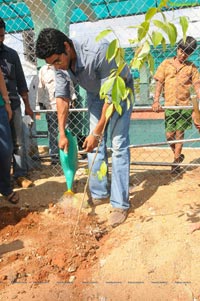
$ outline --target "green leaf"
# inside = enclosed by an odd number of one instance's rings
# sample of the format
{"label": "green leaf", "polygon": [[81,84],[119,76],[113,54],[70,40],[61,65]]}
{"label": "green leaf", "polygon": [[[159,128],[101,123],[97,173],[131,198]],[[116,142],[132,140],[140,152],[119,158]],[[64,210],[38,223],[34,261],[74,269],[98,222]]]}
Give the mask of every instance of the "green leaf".
{"label": "green leaf", "polygon": [[109,63],[116,55],[118,50],[119,44],[119,43],[118,39],[114,39],[109,45],[106,53],[106,58],[108,61]]}
{"label": "green leaf", "polygon": [[103,178],[100,171],[97,171],[97,176],[99,181],[102,181]]}
{"label": "green leaf", "polygon": [[120,64],[116,72],[116,76],[120,76],[120,75],[126,64],[127,63],[123,61],[121,64],[121,66]]}
{"label": "green leaf", "polygon": [[103,178],[104,177],[107,175],[107,163],[106,165],[105,161],[103,161],[100,167],[99,171],[97,171],[97,175],[99,180],[101,181]]}
{"label": "green leaf", "polygon": [[148,22],[150,21],[144,21],[146,22],[142,22],[139,27],[138,30],[138,40],[140,41],[145,37],[148,32],[150,23]]}
{"label": "green leaf", "polygon": [[148,21],[153,18],[153,17],[158,11],[156,7],[153,7],[151,8],[146,12],[145,17],[145,21]]}
{"label": "green leaf", "polygon": [[100,98],[103,99],[104,99],[106,95],[110,92],[111,92],[111,90],[115,80],[115,77],[113,77],[108,79],[103,83],[103,84],[100,89]]}
{"label": "green leaf", "polygon": [[116,111],[120,114],[122,114],[122,109],[120,103],[121,101],[124,97],[126,93],[126,86],[124,80],[119,76],[118,76],[115,81],[114,86],[113,84],[112,95],[112,102],[114,105]]}
{"label": "green leaf", "polygon": [[107,163],[106,165],[105,161],[103,161],[100,167],[100,171],[104,177],[105,175],[106,177],[107,171]]}
{"label": "green leaf", "polygon": [[139,52],[137,57],[139,58],[137,59],[142,59],[148,55],[150,51],[150,46],[148,41],[145,41],[145,42],[142,47],[140,51],[141,52]]}
{"label": "green leaf", "polygon": [[186,35],[188,28],[188,18],[183,16],[184,17],[180,17],[180,24],[182,28],[183,36],[184,43],[186,40]]}
{"label": "green leaf", "polygon": [[164,37],[163,38],[161,42],[163,50],[164,52],[166,49],[166,41]]}
{"label": "green leaf", "polygon": [[122,115],[122,109],[121,105],[117,103],[116,105],[115,103],[115,110],[119,113],[117,114]]}
{"label": "green leaf", "polygon": [[148,64],[151,75],[152,74],[154,73],[154,59],[152,55],[150,54],[149,53],[148,60]]}
{"label": "green leaf", "polygon": [[111,78],[117,75],[116,74],[117,69],[116,68],[111,70],[110,69],[110,73],[109,78]]}
{"label": "green leaf", "polygon": [[97,35],[95,39],[97,43],[99,41],[112,32],[114,31],[108,29],[103,31],[102,31]]}
{"label": "green leaf", "polygon": [[120,47],[119,50],[120,55],[124,58],[125,56],[125,49]]}
{"label": "green leaf", "polygon": [[162,11],[159,12],[161,13],[164,23],[167,23],[167,19],[165,15]]}
{"label": "green leaf", "polygon": [[175,44],[177,37],[177,31],[175,26],[173,25],[175,24],[169,23],[165,23],[159,20],[153,20],[154,25],[159,28],[163,30],[167,35],[169,39],[171,45],[173,46]]}
{"label": "green leaf", "polygon": [[126,92],[124,98],[125,101],[127,101],[127,111],[130,107],[130,104],[133,103],[134,99],[133,91],[129,88],[126,88]]}
{"label": "green leaf", "polygon": [[132,61],[130,63],[130,67],[134,69],[138,69],[139,70],[143,64],[143,60],[140,60],[136,57],[134,57]]}
{"label": "green leaf", "polygon": [[130,108],[130,103],[131,103],[129,99],[127,99],[127,110],[131,109]]}
{"label": "green leaf", "polygon": [[134,101],[134,94],[131,88],[127,88],[129,92],[130,99],[133,104]]}
{"label": "green leaf", "polygon": [[163,36],[160,32],[156,31],[157,32],[153,31],[152,34],[152,38],[151,36],[152,40],[153,46],[156,47],[160,44],[163,38]]}
{"label": "green leaf", "polygon": [[165,23],[159,20],[154,20],[152,21],[155,26],[161,29],[166,33],[168,33],[168,29]]}
{"label": "green leaf", "polygon": [[119,69],[120,68],[124,68],[120,66],[124,66],[126,64],[124,56],[125,56],[125,52],[123,48],[118,48],[118,50],[115,57],[115,60],[118,67],[117,75],[118,75]]}
{"label": "green leaf", "polygon": [[117,84],[118,90],[121,92],[119,93],[121,98],[123,98],[124,95],[126,90],[126,85],[124,79],[120,76],[118,76],[116,82],[116,86]]}
{"label": "green leaf", "polygon": [[139,42],[137,37],[136,39],[135,37],[135,39],[130,39],[128,40],[130,44],[134,44]]}
{"label": "green leaf", "polygon": [[168,35],[171,46],[174,46],[176,42],[177,36],[177,31],[175,25],[171,23],[167,23],[168,31]]}
{"label": "green leaf", "polygon": [[112,90],[112,101],[115,106],[116,106],[116,104],[120,102],[121,98],[121,91],[119,89],[117,82],[117,78],[115,78],[115,80]]}
{"label": "green leaf", "polygon": [[110,96],[106,95],[104,97],[104,101],[107,103],[111,102],[110,101]]}
{"label": "green leaf", "polygon": [[109,120],[112,115],[114,106],[113,104],[114,103],[110,104],[111,105],[107,108],[105,116],[106,116],[106,120]]}

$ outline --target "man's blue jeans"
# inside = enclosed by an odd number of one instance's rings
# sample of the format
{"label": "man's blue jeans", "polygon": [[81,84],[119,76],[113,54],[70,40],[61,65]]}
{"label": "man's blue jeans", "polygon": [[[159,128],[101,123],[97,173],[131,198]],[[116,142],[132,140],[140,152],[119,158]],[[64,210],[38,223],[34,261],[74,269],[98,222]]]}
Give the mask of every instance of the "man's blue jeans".
{"label": "man's blue jeans", "polygon": [[13,172],[14,178],[17,178],[22,176],[26,177],[27,175],[27,163],[25,150],[24,139],[22,118],[21,109],[20,107],[13,111],[13,116],[10,124],[11,126],[11,130],[13,142],[14,151],[13,152]]}
{"label": "man's blue jeans", "polygon": [[[122,115],[119,115],[115,110],[109,122],[109,126],[106,128],[105,133],[93,166],[89,182],[89,186],[92,198],[98,199],[107,198],[110,194],[110,201],[112,206],[116,208],[127,209],[130,207],[129,198],[129,182],[130,164],[129,135],[130,117],[132,110],[131,106],[127,111],[127,102],[122,100],[121,104],[123,111]],[[102,109],[104,103],[97,95],[96,97],[92,94],[88,94],[88,110],[90,118],[90,132],[94,129],[101,115]],[[98,179],[97,173],[103,161],[107,162],[106,142],[108,133],[110,134],[112,153],[112,164],[111,187],[108,184],[108,179],[106,175],[102,180]],[[92,153],[88,153],[88,162],[90,168],[95,154],[95,149]]]}
{"label": "man's blue jeans", "polygon": [[10,126],[7,113],[4,106],[1,106],[0,109],[0,193],[5,196],[9,195],[12,191],[10,177],[11,162],[13,149],[12,146],[12,140]]}

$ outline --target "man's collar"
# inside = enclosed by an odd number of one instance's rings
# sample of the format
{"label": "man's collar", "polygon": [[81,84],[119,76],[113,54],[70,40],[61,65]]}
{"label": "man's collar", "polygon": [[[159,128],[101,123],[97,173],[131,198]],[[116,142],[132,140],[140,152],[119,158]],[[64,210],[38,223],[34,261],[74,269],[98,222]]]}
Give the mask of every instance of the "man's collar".
{"label": "man's collar", "polygon": [[[170,64],[174,66],[175,63],[175,59],[178,57],[176,56],[173,57],[169,59]],[[183,67],[184,66],[190,64],[186,59],[184,62],[180,63]]]}

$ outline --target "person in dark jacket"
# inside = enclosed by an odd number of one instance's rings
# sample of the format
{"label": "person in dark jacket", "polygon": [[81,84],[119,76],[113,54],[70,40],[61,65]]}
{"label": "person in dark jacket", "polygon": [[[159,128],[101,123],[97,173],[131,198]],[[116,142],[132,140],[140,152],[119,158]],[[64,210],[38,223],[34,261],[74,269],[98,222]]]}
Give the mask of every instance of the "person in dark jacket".
{"label": "person in dark jacket", "polygon": [[11,180],[10,173],[11,168],[12,150],[13,152],[12,141],[11,132],[10,128],[9,121],[12,117],[12,112],[9,99],[8,94],[3,76],[1,69],[0,70],[0,192],[4,197],[5,199],[13,204],[17,204],[19,200],[19,196],[17,192],[13,191],[11,184]]}
{"label": "person in dark jacket", "polygon": [[25,148],[23,140],[23,134],[22,117],[20,103],[20,97],[22,98],[25,106],[25,114],[33,118],[33,112],[30,107],[29,103],[28,94],[28,90],[27,85],[22,67],[19,57],[16,51],[12,48],[8,47],[4,44],[5,32],[5,24],[4,20],[0,17],[0,65],[4,78],[11,103],[12,113],[13,111],[11,122],[10,121],[13,144],[13,172],[14,178],[19,186],[26,188],[31,186],[34,184],[27,178],[28,170],[26,161]]}

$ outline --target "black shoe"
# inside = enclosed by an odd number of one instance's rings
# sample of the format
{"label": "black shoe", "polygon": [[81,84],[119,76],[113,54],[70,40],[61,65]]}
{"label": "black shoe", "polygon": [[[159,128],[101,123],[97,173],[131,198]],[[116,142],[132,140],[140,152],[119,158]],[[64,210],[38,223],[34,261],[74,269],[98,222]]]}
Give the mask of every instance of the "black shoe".
{"label": "black shoe", "polygon": [[175,165],[173,166],[172,166],[171,170],[171,174],[177,175],[175,174],[180,174],[181,170],[180,166],[176,165]]}
{"label": "black shoe", "polygon": [[171,173],[174,174],[179,174],[181,171],[181,167],[180,169],[179,163],[182,163],[185,157],[184,154],[181,154],[178,159],[174,160],[173,164],[174,162],[174,164],[177,163],[177,165],[173,165],[171,169]]}
{"label": "black shoe", "polygon": [[184,154],[181,154],[178,159],[179,163],[182,163],[185,158]]}

